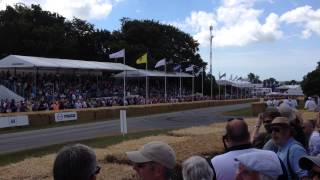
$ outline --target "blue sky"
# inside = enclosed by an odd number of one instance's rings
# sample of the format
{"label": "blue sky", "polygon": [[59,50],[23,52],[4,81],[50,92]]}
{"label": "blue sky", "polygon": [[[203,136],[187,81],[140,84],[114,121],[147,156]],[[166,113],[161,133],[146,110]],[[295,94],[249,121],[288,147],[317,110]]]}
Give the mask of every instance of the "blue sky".
{"label": "blue sky", "polygon": [[273,77],[279,80],[302,80],[302,77],[315,68],[318,61],[320,61],[320,0],[163,0],[159,1],[143,0],[25,0],[2,0],[0,3],[0,9],[3,9],[5,4],[10,4],[21,2],[28,4],[36,2],[41,4],[44,9],[57,12],[69,18],[75,16],[87,20],[92,23],[98,28],[106,29],[112,31],[120,28],[120,18],[127,17],[134,19],[152,19],[157,20],[163,23],[171,24],[192,35],[200,44],[200,54],[205,61],[209,62],[209,26],[213,25],[214,29],[213,50],[213,75],[226,72],[228,77],[231,75],[244,76],[251,72],[255,73],[263,79]]}

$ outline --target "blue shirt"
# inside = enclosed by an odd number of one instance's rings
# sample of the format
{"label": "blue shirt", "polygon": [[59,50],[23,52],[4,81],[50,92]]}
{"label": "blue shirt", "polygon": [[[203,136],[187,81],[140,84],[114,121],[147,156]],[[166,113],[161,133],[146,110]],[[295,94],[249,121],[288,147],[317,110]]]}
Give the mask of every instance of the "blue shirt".
{"label": "blue shirt", "polygon": [[[279,157],[283,162],[286,167],[289,178],[290,179],[292,179],[290,173],[288,165],[289,162],[291,167],[293,173],[295,173],[299,178],[306,177],[308,176],[308,172],[306,170],[302,170],[299,166],[299,160],[302,156],[307,155],[306,151],[299,142],[298,142],[292,138],[290,138],[286,144],[278,148],[277,154]],[[289,161],[288,158],[288,151],[289,153]]]}
{"label": "blue shirt", "polygon": [[320,135],[319,131],[313,131],[313,132],[309,140],[309,155],[314,156],[318,156],[316,155],[320,154]]}

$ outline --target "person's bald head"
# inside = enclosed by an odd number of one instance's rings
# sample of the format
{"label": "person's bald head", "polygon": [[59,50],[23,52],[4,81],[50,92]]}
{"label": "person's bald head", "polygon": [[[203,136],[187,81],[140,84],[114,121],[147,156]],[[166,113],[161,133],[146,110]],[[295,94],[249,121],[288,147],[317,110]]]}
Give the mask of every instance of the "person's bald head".
{"label": "person's bald head", "polygon": [[235,119],[227,123],[226,128],[227,136],[229,141],[236,143],[249,143],[250,138],[250,134],[248,130],[248,127],[245,121],[243,121],[245,120]]}

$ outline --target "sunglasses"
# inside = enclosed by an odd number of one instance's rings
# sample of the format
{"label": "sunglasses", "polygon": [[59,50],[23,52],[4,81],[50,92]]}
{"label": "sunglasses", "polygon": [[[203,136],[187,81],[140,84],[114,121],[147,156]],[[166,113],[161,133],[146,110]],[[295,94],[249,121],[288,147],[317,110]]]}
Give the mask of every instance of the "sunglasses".
{"label": "sunglasses", "polygon": [[96,168],[94,172],[93,171],[93,175],[96,175],[100,173],[101,167],[100,166],[96,166]]}
{"label": "sunglasses", "polygon": [[140,169],[145,167],[146,165],[152,163],[150,162],[147,162],[143,163],[135,163],[134,166]]}
{"label": "sunglasses", "polygon": [[230,122],[234,120],[242,120],[243,122],[244,118],[240,117],[233,117],[235,118],[230,118],[226,120],[229,122]]}
{"label": "sunglasses", "polygon": [[280,127],[271,127],[270,129],[272,133],[273,131],[278,133],[279,131],[280,133],[281,129]]}
{"label": "sunglasses", "polygon": [[263,123],[265,124],[269,124],[273,121],[271,120],[264,120]]}

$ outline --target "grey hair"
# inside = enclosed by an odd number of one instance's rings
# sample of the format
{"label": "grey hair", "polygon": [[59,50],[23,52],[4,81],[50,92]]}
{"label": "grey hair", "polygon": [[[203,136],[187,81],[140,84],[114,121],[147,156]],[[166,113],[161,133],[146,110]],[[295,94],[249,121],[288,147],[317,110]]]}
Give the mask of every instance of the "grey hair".
{"label": "grey hair", "polygon": [[213,170],[205,159],[199,156],[193,156],[184,161],[182,165],[182,169],[183,179],[186,180],[212,180],[213,178]]}
{"label": "grey hair", "polygon": [[89,180],[94,174],[97,165],[96,156],[93,150],[89,147],[85,145],[80,144],[76,144],[76,145],[64,147],[58,153],[55,160],[53,170],[54,180]]}

